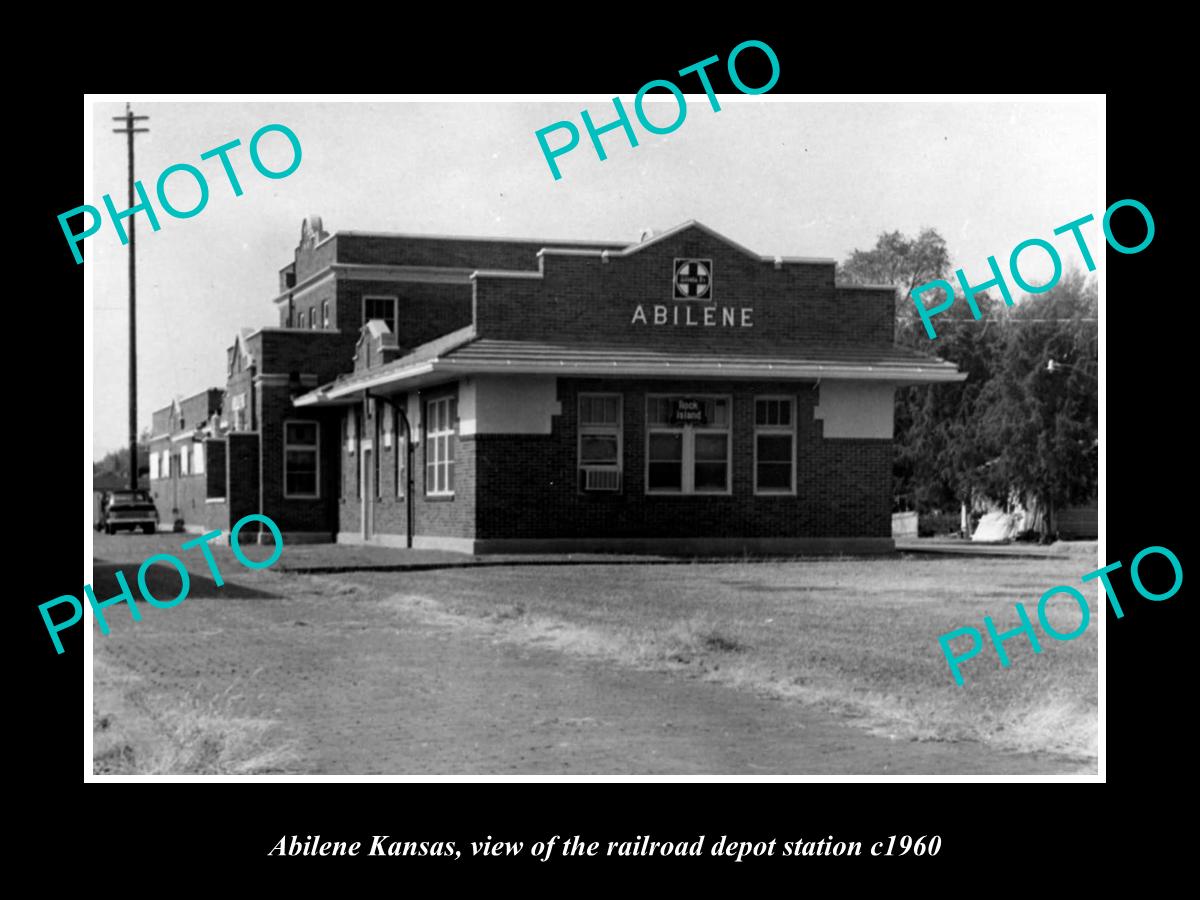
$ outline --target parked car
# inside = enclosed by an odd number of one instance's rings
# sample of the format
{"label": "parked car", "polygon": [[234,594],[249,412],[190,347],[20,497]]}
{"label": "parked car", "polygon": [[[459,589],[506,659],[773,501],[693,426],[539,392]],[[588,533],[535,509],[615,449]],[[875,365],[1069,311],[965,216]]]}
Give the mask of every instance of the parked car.
{"label": "parked car", "polygon": [[105,493],[101,504],[100,519],[97,528],[110,535],[121,529],[136,530],[140,528],[148,535],[156,532],[159,518],[155,505],[148,491],[142,490],[112,490]]}

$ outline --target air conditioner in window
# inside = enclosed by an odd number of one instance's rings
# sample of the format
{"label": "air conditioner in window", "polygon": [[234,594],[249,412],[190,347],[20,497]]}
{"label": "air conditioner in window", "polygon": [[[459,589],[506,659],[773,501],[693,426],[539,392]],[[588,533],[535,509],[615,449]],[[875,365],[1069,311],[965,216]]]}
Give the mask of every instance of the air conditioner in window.
{"label": "air conditioner in window", "polygon": [[619,491],[621,487],[621,469],[613,467],[584,467],[584,490],[589,491]]}

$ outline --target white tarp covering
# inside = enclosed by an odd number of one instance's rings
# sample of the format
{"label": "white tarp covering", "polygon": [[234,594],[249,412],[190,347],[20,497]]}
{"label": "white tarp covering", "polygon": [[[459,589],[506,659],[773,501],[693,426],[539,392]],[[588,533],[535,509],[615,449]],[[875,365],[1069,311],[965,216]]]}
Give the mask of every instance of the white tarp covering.
{"label": "white tarp covering", "polygon": [[1011,539],[1019,533],[1023,526],[1024,514],[1010,514],[999,511],[994,511],[986,514],[982,517],[972,537],[972,541],[1002,541]]}

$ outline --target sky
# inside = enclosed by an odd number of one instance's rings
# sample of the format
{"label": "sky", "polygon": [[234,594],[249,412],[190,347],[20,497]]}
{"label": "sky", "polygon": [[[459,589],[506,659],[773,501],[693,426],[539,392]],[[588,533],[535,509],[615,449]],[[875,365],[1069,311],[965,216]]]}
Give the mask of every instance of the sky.
{"label": "sky", "polygon": [[[799,97],[719,95],[719,113],[700,95],[687,95],[687,116],[674,133],[654,136],[640,126],[624,96],[640,144],[632,148],[620,128],[602,136],[609,159],[598,160],[578,114],[586,107],[598,127],[616,117],[611,98],[591,96],[547,102],[136,102],[132,106],[150,132],[136,136],[136,173],[150,194],[161,228],[153,232],[143,214],[137,214],[138,431],[149,427],[152,411],[225,381],[226,352],[239,328],[279,324],[272,299],[278,292],[278,270],[292,260],[305,216],[320,215],[328,232],[336,230],[635,242],[644,227],[661,231],[693,218],[759,254],[844,259],[853,249],[869,249],[883,231],[936,228],[947,241],[953,261],[978,283],[990,278],[986,258],[994,254],[1003,265],[1015,244],[1033,236],[1054,242],[1067,265],[1080,263],[1070,235],[1054,238],[1052,229],[1090,213],[1097,218],[1082,229],[1094,257],[1102,264],[1102,101],[898,102],[799,102]],[[128,252],[109,220],[83,246],[93,290],[94,460],[127,441]],[[101,208],[107,192],[119,211],[127,206],[126,138],[111,131],[125,103],[93,102],[92,189],[78,201]],[[294,174],[273,181],[258,174],[248,155],[250,137],[271,122],[289,126],[301,141],[302,159]],[[204,172],[210,192],[206,208],[190,219],[171,218],[153,194],[160,171],[187,162]],[[557,160],[564,177],[554,180],[533,134],[560,120],[573,121],[581,132],[581,144]],[[195,181],[183,172],[167,180],[167,198],[180,210],[190,209],[200,197]],[[244,193],[236,198],[217,158],[201,161],[200,154],[236,138],[242,143],[229,154]],[[259,144],[264,165],[281,170],[292,160],[287,138],[272,132]],[[1036,284],[1052,274],[1048,258],[1031,250],[1021,258],[1024,278]],[[666,125],[678,114],[674,99],[646,103],[650,121]],[[547,138],[555,148],[566,138],[561,130]]]}

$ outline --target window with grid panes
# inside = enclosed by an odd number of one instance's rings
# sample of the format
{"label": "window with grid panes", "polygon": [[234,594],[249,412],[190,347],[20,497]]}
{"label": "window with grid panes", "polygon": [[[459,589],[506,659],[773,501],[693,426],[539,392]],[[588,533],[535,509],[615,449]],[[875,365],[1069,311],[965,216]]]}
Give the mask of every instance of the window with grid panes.
{"label": "window with grid panes", "polygon": [[578,456],[579,481],[581,490],[594,490],[615,491],[620,489],[622,464],[622,398],[620,394],[580,394],[579,399],[579,423]]}
{"label": "window with grid panes", "polygon": [[426,405],[425,425],[426,459],[426,494],[430,496],[454,496],[454,461],[457,408],[456,397],[448,397],[429,401]]}
{"label": "window with grid panes", "polygon": [[783,397],[762,397],[755,400],[755,492],[759,494],[792,494],[795,489],[795,398]]}
{"label": "window with grid panes", "polygon": [[318,484],[319,458],[318,439],[318,424],[312,421],[285,421],[284,426],[284,497],[289,498],[315,498],[319,497]]}
{"label": "window with grid panes", "polygon": [[727,397],[686,397],[698,402],[703,411],[701,421],[692,423],[680,423],[676,418],[677,405],[683,396],[647,396],[647,451],[646,492],[666,494],[730,493],[731,453],[730,426],[731,399]]}
{"label": "window with grid panes", "polygon": [[378,297],[366,296],[364,300],[364,324],[374,319],[380,319],[384,321],[392,333],[396,333],[397,323],[397,311],[398,299],[394,297]]}

